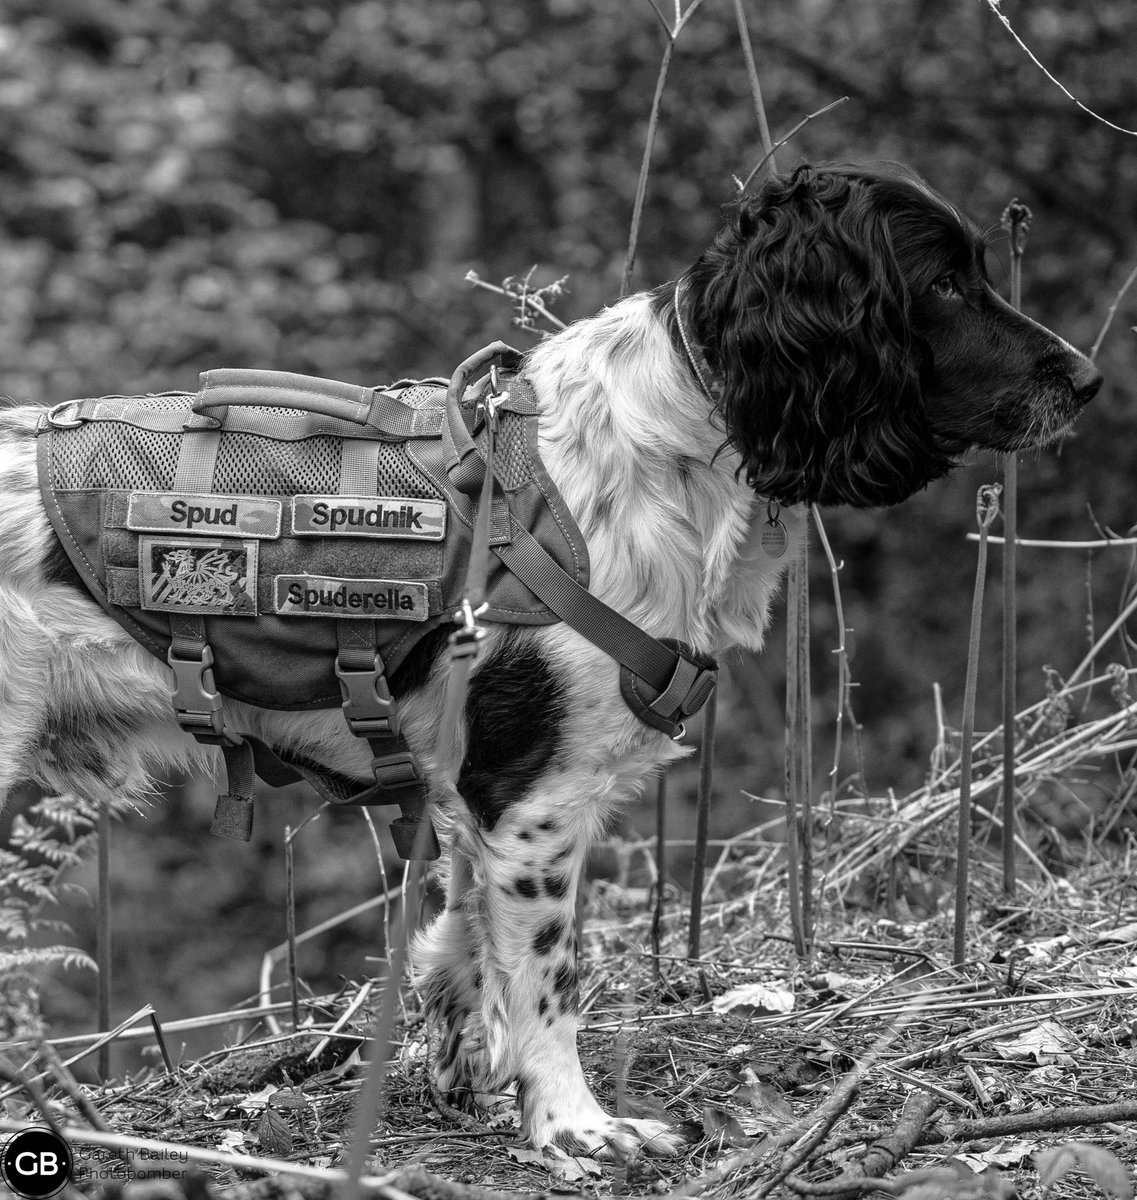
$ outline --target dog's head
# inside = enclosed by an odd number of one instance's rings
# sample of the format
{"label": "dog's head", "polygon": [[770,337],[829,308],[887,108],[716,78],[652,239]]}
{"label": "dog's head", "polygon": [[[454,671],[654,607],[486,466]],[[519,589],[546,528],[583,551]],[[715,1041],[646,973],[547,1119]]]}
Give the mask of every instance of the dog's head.
{"label": "dog's head", "polygon": [[1046,444],[1066,430],[1100,386],[1101,376],[1085,357],[1057,336],[1013,309],[993,291],[984,269],[984,237],[958,210],[905,167],[801,167],[732,205],[724,228],[683,279],[685,316],[722,389],[715,409],[756,493],[781,501],[874,506],[898,502],[950,470],[971,446],[1010,451]]}

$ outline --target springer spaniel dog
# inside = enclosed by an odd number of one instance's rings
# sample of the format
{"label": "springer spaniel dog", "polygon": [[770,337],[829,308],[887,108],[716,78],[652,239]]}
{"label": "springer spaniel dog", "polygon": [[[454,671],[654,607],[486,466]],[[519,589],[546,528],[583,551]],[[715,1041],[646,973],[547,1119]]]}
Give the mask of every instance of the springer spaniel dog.
{"label": "springer spaniel dog", "polygon": [[[799,168],[733,203],[713,242],[676,283],[631,296],[537,344],[521,367],[540,405],[539,454],[588,542],[592,593],[649,633],[711,656],[733,646],[759,649],[783,572],[805,536],[807,505],[894,505],[949,472],[974,446],[1008,453],[1048,444],[1067,430],[1102,383],[1093,365],[1066,341],[1014,310],[994,292],[984,268],[984,238],[960,211],[905,167],[837,165]],[[515,1086],[524,1134],[534,1146],[610,1158],[678,1152],[683,1138],[661,1120],[615,1118],[595,1100],[576,1054],[576,892],[589,846],[619,807],[682,750],[669,736],[638,719],[623,701],[615,662],[565,624],[490,628],[465,703],[463,754],[457,771],[441,769],[433,747],[445,681],[445,636],[427,636],[390,681],[407,739],[424,767],[446,848],[447,909],[416,939],[415,971],[435,1037],[434,1079],[448,1101],[465,1109]],[[102,802],[151,790],[151,768],[214,770],[217,751],[189,739],[173,721],[167,666],[133,641],[60,567],[61,555],[37,491],[34,436],[43,408],[11,405],[0,411],[0,796],[21,779]],[[231,702],[231,724],[366,780],[371,756],[334,710],[279,713]]]}

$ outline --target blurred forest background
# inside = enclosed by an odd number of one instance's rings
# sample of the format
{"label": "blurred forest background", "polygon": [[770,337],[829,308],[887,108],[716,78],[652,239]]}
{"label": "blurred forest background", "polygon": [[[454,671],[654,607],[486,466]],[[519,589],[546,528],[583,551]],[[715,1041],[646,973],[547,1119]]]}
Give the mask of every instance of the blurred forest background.
{"label": "blurred forest background", "polygon": [[[664,37],[648,0],[7,0],[0,24],[0,392],[34,401],[196,386],[197,371],[218,366],[272,367],[367,383],[448,372],[465,355],[497,336],[527,345],[500,299],[463,282],[468,269],[493,282],[538,265],[537,284],[569,275],[561,318],[584,316],[617,297],[636,181]],[[801,130],[778,161],[890,158],[909,162],[987,228],[1015,196],[1034,210],[1024,266],[1024,308],[1086,350],[1137,256],[1137,143],[1084,114],[1042,75],[979,0],[746,0],[757,63],[774,137],[840,95],[849,101]],[[936,735],[931,685],[942,683],[949,723],[958,723],[974,562],[974,494],[998,470],[988,457],[894,510],[824,516],[839,560],[867,782],[874,795],[921,782]],[[260,950],[283,938],[281,827],[312,810],[304,794],[260,806],[255,844],[237,847],[206,836],[212,789],[196,784],[115,829],[117,1016],[151,1000],[166,1018],[223,1006],[254,990]],[[637,287],[676,277],[710,239],[734,185],[762,157],[733,10],[727,0],[707,0],[680,36],[663,105],[636,268]],[[1108,383],[1065,446],[1023,466],[1020,535],[1077,539],[1137,524],[1137,488],[1131,463],[1137,293],[1126,298],[1098,359]],[[1005,0],[1003,10],[1043,62],[1086,104],[1123,127],[1137,126],[1137,6],[1130,0]],[[1022,552],[1020,701],[1044,694],[1043,665],[1066,672],[1117,610],[1133,565],[1127,553]],[[766,657],[734,660],[723,687],[715,833],[722,836],[756,820],[739,789],[777,797],[781,790],[783,656],[777,632]],[[335,813],[299,846],[300,927],[374,894],[376,865],[355,813]],[[834,606],[824,559],[813,553],[813,609],[817,787],[823,789],[836,695]],[[376,948],[374,915],[304,951],[300,967],[319,988],[362,968],[362,947]],[[44,1003],[57,1028],[91,1028],[91,980],[71,972],[53,979]],[[991,590],[978,724],[987,728],[998,713],[998,602]],[[693,772],[680,770],[672,789],[676,835],[688,828]],[[90,918],[82,902],[62,911],[88,947]],[[991,248],[996,285],[1006,288],[1006,239]]]}

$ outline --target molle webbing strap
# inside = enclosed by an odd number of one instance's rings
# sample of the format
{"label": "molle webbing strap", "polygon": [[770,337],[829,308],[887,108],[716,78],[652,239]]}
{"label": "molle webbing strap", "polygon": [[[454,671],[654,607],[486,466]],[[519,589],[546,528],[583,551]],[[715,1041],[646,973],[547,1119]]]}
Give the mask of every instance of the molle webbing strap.
{"label": "molle webbing strap", "polygon": [[[346,803],[381,804],[398,803],[402,815],[391,823],[391,836],[399,856],[408,861],[417,853],[430,860],[438,857],[441,851],[433,828],[418,836],[425,806],[424,780],[419,764],[400,735],[396,707],[385,678],[385,666],[378,649],[377,621],[339,619],[336,623],[338,649],[335,668],[343,697],[343,713],[349,729],[355,736],[366,738],[372,753],[372,771],[376,786],[347,799]],[[381,441],[351,438],[341,441],[339,494],[374,497],[377,493]]]}
{"label": "molle webbing strap", "polygon": [[494,553],[555,614],[628,670],[637,679],[649,685],[657,695],[646,699],[622,677],[621,684],[624,698],[638,717],[673,735],[681,729],[681,717],[696,713],[710,695],[716,680],[717,664],[702,655],[687,656],[649,635],[600,600],[566,573],[528,531],[514,524],[512,544],[493,547]]}
{"label": "molle webbing strap", "polygon": [[[174,673],[173,703],[179,725],[199,741],[222,746],[227,791],[218,795],[210,830],[214,835],[249,842],[253,831],[255,768],[252,747],[225,729],[223,701],[215,688],[212,671],[213,655],[207,641],[204,616],[186,613],[169,615],[171,639],[167,660]],[[179,448],[179,456],[173,486],[176,491],[209,495],[220,448],[221,432],[213,429],[187,429]]]}
{"label": "molle webbing strap", "polygon": [[361,495],[372,496],[376,495],[379,458],[383,443],[374,439],[344,439],[341,446],[339,492],[344,495]]}
{"label": "molle webbing strap", "polygon": [[[169,619],[171,642],[167,658],[176,678],[173,701],[179,725],[199,741],[221,745],[231,741],[225,734],[222,703],[214,688],[211,669],[213,657],[207,642],[204,616],[190,613],[171,613]],[[181,439],[173,489],[181,492],[203,494],[212,492],[212,482],[220,445],[220,431],[191,431]]]}

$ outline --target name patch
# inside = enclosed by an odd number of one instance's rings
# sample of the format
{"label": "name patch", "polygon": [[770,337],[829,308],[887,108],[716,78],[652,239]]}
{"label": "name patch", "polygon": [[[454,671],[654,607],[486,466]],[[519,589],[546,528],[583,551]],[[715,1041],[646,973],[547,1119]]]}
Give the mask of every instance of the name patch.
{"label": "name patch", "polygon": [[129,500],[126,527],[136,531],[194,534],[198,536],[239,535],[256,538],[276,539],[281,535],[281,500],[210,494],[132,492]]}
{"label": "name patch", "polygon": [[274,611],[280,615],[425,621],[429,615],[429,593],[426,583],[379,579],[352,579],[303,575],[276,575],[274,579]]}
{"label": "name patch", "polygon": [[293,499],[292,532],[298,536],[345,536],[439,540],[444,537],[446,522],[446,503],[442,501],[402,497],[377,497],[330,495],[299,495]]}
{"label": "name patch", "polygon": [[142,537],[139,542],[139,565],[141,608],[149,610],[210,615],[257,616],[257,566],[258,544],[256,540],[205,542],[189,538],[167,539]]}

